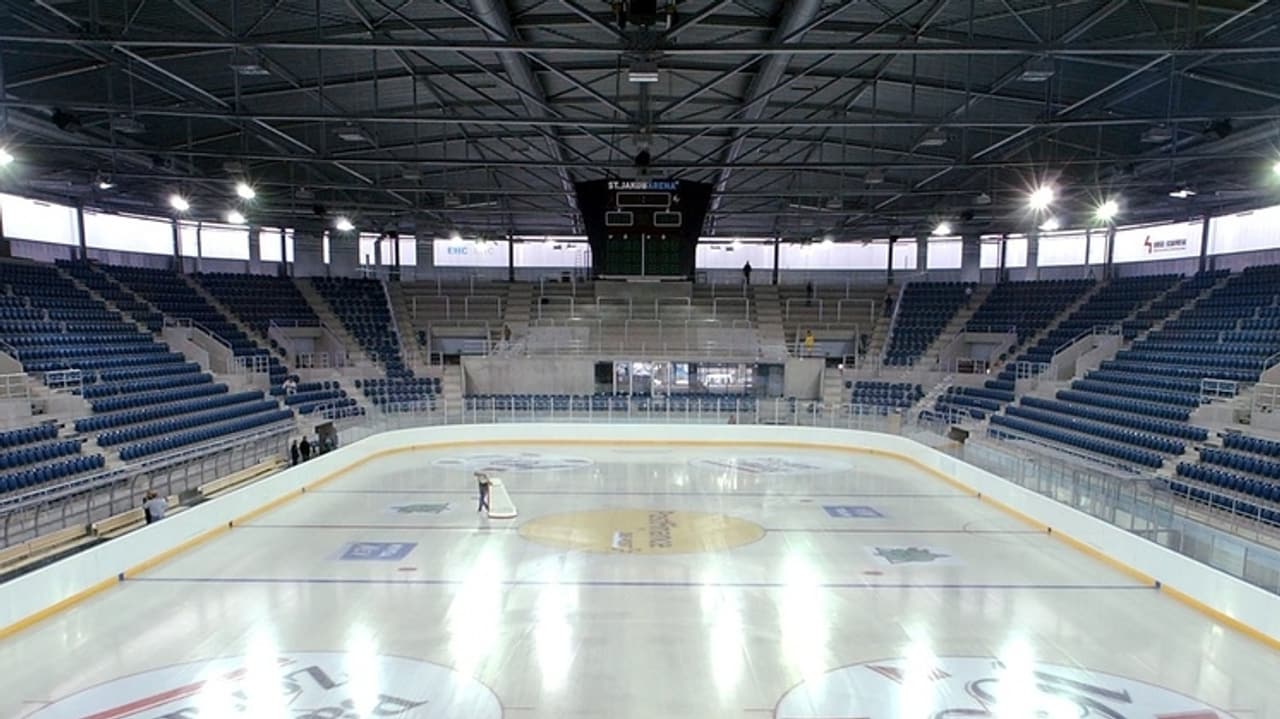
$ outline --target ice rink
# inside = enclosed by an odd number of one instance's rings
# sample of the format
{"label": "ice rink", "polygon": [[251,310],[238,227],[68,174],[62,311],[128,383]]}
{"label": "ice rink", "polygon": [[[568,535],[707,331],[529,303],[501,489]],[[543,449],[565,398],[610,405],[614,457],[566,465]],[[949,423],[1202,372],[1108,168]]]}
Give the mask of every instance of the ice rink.
{"label": "ice rink", "polygon": [[[251,716],[265,719],[666,717],[903,718],[1007,717],[1011,719],[1280,717],[1280,654],[935,477],[888,458],[852,453],[795,453],[754,446],[675,449],[659,445],[462,447],[395,455],[368,464],[0,643],[0,716],[48,719],[202,719]],[[491,520],[476,512],[476,469],[501,477],[520,513],[515,520]]]}

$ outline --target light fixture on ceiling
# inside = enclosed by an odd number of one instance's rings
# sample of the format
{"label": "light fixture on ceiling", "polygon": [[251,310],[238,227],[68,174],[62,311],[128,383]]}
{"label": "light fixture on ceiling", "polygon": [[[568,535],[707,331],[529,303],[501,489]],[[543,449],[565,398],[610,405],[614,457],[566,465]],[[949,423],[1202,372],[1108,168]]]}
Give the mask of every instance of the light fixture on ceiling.
{"label": "light fixture on ceiling", "polygon": [[344,126],[335,131],[336,137],[344,142],[355,143],[373,144],[374,141],[371,135],[363,129],[355,126]]}
{"label": "light fixture on ceiling", "polygon": [[1172,129],[1166,125],[1156,125],[1145,130],[1141,136],[1141,142],[1148,144],[1162,144],[1170,141],[1173,137]]}
{"label": "light fixture on ceiling", "polygon": [[659,73],[657,63],[650,60],[638,60],[631,63],[628,72],[628,81],[634,83],[656,83],[659,79]]}
{"label": "light fixture on ceiling", "polygon": [[125,115],[120,115],[111,119],[110,124],[110,130],[124,134],[141,134],[146,132],[146,125],[139,120],[131,116]]}
{"label": "light fixture on ceiling", "polygon": [[179,212],[187,212],[190,208],[190,202],[180,194],[175,193],[170,195],[169,200],[169,204],[171,208]]}
{"label": "light fixture on ceiling", "polygon": [[1197,193],[1187,185],[1182,185],[1177,188],[1169,192],[1168,195],[1173,198],[1180,199],[1187,199],[1196,195]]}
{"label": "light fixture on ceiling", "polygon": [[231,64],[230,67],[235,74],[246,77],[257,77],[268,76],[272,73],[259,62],[246,60],[247,61]]}
{"label": "light fixture on ceiling", "polygon": [[240,180],[235,187],[235,191],[238,197],[244,200],[253,200],[256,196],[256,192],[254,188],[246,182]]}
{"label": "light fixture on ceiling", "polygon": [[1055,217],[1051,216],[1044,220],[1039,226],[1039,230],[1046,232],[1053,232],[1058,230],[1062,227],[1060,221]]}
{"label": "light fixture on ceiling", "polygon": [[310,200],[315,198],[315,194],[314,191],[306,187],[298,187],[294,194],[297,199],[306,200]]}
{"label": "light fixture on ceiling", "polygon": [[1099,205],[1096,211],[1096,216],[1099,221],[1104,222],[1111,222],[1119,212],[1119,207],[1118,202],[1114,199],[1108,199]]}
{"label": "light fixture on ceiling", "polygon": [[947,144],[950,138],[944,130],[939,128],[931,130],[924,135],[919,143],[919,147],[939,147]]}
{"label": "light fixture on ceiling", "polygon": [[11,164],[15,161],[15,157],[4,147],[0,147],[0,167],[7,166]]}
{"label": "light fixture on ceiling", "polygon": [[992,203],[992,199],[990,195],[984,192],[977,194],[972,203],[977,206],[988,206]]}
{"label": "light fixture on ceiling", "polygon": [[109,176],[99,176],[95,181],[95,187],[99,190],[105,191],[116,187]]}
{"label": "light fixture on ceiling", "polygon": [[951,236],[953,229],[950,223],[943,220],[936,225],[932,232],[933,236]]}
{"label": "light fixture on ceiling", "polygon": [[460,233],[456,230],[451,232],[450,231],[449,240],[453,242],[461,242],[462,238]]}
{"label": "light fixture on ceiling", "polygon": [[334,228],[341,232],[349,232],[354,229],[354,225],[346,216],[339,216],[334,223]]}
{"label": "light fixture on ceiling", "polygon": [[241,212],[235,209],[231,209],[225,214],[225,219],[229,224],[238,225],[242,225],[246,223],[246,218]]}
{"label": "light fixture on ceiling", "polygon": [[1055,189],[1050,185],[1046,184],[1038,187],[1031,192],[1028,197],[1028,202],[1031,209],[1038,211],[1046,210],[1052,204],[1055,199],[1056,195]]}
{"label": "light fixture on ceiling", "polygon": [[876,185],[884,183],[885,179],[884,171],[879,168],[871,168],[867,173],[865,179],[866,184],[871,185]]}
{"label": "light fixture on ceiling", "polygon": [[1033,59],[1025,65],[1018,78],[1022,82],[1046,82],[1054,76],[1055,72],[1055,68],[1052,59],[1047,57],[1042,57]]}
{"label": "light fixture on ceiling", "polygon": [[1280,175],[1280,161],[1278,161],[1272,166],[1273,174]]}

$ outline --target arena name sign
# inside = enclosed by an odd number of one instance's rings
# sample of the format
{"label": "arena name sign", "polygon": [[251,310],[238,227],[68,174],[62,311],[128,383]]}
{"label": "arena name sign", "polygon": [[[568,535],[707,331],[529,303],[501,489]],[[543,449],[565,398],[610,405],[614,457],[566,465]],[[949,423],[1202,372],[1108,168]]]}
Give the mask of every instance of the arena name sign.
{"label": "arena name sign", "polygon": [[646,181],[609,181],[608,188],[611,191],[668,191],[673,192],[678,190],[678,182],[670,180],[648,180]]}
{"label": "arena name sign", "polygon": [[27,719],[222,719],[228,717],[288,717],[292,719],[441,719],[460,715],[488,719],[501,717],[501,706],[491,691],[478,682],[439,665],[407,658],[336,653],[304,653],[272,658],[232,658],[167,667],[102,684],[53,703],[33,713]]}

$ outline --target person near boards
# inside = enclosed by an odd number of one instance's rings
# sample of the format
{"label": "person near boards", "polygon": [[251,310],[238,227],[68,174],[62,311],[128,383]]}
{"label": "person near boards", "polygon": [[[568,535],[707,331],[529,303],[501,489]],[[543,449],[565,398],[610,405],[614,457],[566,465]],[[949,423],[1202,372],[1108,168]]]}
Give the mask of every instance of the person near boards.
{"label": "person near boards", "polygon": [[490,509],[489,501],[491,481],[489,477],[484,472],[476,471],[475,476],[477,481],[479,494],[479,503],[477,511],[486,511]]}
{"label": "person near boards", "polygon": [[143,506],[147,524],[152,524],[164,518],[167,508],[167,501],[159,496],[154,492],[149,491],[145,496]]}
{"label": "person near boards", "polygon": [[304,437],[299,445],[299,449],[302,461],[304,462],[310,459],[312,447],[310,443],[306,437]]}
{"label": "person near boards", "polygon": [[291,466],[295,466],[299,463],[300,453],[299,444],[297,440],[294,440],[290,447],[290,454]]}
{"label": "person near boards", "polygon": [[742,272],[744,280],[744,284],[749,286],[751,281],[752,266],[749,261],[743,265]]}

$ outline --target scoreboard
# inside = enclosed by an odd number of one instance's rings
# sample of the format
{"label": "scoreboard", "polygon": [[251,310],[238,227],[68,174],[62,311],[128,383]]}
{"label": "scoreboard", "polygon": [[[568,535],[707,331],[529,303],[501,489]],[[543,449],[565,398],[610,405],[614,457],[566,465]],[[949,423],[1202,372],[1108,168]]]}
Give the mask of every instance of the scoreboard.
{"label": "scoreboard", "polygon": [[593,273],[597,276],[693,277],[697,243],[710,203],[712,188],[709,184],[677,180],[599,180],[576,183],[575,188],[592,252]]}

